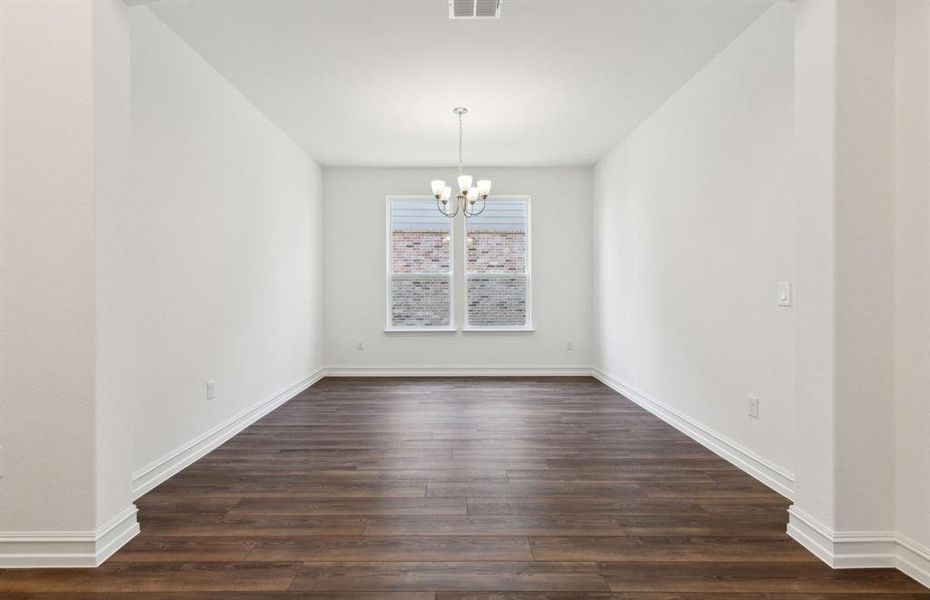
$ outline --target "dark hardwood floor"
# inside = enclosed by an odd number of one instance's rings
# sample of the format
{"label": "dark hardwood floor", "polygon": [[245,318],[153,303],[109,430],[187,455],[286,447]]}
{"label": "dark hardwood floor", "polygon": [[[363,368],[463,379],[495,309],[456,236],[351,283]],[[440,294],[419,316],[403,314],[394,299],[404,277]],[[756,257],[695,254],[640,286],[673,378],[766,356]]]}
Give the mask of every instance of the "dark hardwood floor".
{"label": "dark hardwood floor", "polygon": [[788,501],[591,378],[425,379],[330,379],[325,379],[139,500],[142,533],[98,569],[0,570],[0,598],[262,599],[565,600],[575,599],[760,598],[929,598],[930,592],[895,570],[831,570],[785,535]]}

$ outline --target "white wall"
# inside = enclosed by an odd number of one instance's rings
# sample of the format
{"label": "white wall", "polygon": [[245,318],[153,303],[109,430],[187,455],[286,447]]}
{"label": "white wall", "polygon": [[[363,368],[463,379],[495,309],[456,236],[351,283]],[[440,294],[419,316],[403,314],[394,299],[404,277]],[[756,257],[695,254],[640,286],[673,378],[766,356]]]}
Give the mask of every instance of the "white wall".
{"label": "white wall", "polygon": [[99,213],[126,195],[130,130],[128,7],[119,0],[68,2],[0,3],[0,305],[0,444],[3,448],[4,473],[0,481],[0,566],[94,566],[139,531],[131,496],[129,460],[131,439],[128,412],[130,397],[100,396],[99,324],[101,289],[96,253]]}
{"label": "white wall", "polygon": [[834,257],[835,220],[834,216],[835,176],[836,36],[835,3],[816,0],[806,0],[798,3],[795,13],[795,130],[796,198],[804,200],[797,203],[797,244],[799,251],[796,304],[796,455],[794,509],[802,502],[807,510],[832,524],[834,517],[835,462],[834,457],[835,380],[834,323],[835,296]]}
{"label": "white wall", "polygon": [[791,535],[814,549],[828,548],[820,555],[830,563],[851,566],[863,549],[848,547],[835,532],[893,532],[894,508],[894,261],[894,2],[808,0],[797,4],[796,80],[799,282],[797,383],[798,387],[796,487],[789,528]]}
{"label": "white wall", "polygon": [[[752,458],[782,474],[781,481],[789,486],[794,463],[794,386],[795,332],[793,308],[777,307],[777,282],[794,280],[796,265],[793,178],[793,21],[791,5],[777,3],[748,28],[597,165],[594,174],[594,323],[593,358],[595,366],[625,387],[658,402],[746,451]],[[760,419],[748,417],[748,395],[761,398]]]}
{"label": "white wall", "polygon": [[[132,187],[132,135],[129,10],[121,0],[99,0],[94,3],[94,26],[93,47],[95,67],[94,77],[95,171],[96,212],[95,217],[96,243],[95,254],[109,252],[108,242],[112,237],[108,227],[120,226],[107,217],[135,193]],[[109,345],[113,329],[122,326],[104,317],[110,312],[110,302],[114,297],[109,287],[115,280],[106,269],[111,263],[96,258],[96,437],[95,444],[97,491],[96,511],[98,524],[106,522],[132,504],[132,491],[127,475],[132,469],[133,425],[133,396],[109,387],[113,379],[109,370],[114,352],[122,350]]]}
{"label": "white wall", "polygon": [[[131,8],[133,138],[136,168],[133,193],[101,214],[98,258],[103,280],[99,333],[102,355],[100,393],[135,398],[133,469],[140,470],[240,412],[314,372],[322,365],[321,300],[321,171],[318,165],[145,7]],[[206,380],[216,380],[216,400],[206,400]]]}
{"label": "white wall", "polygon": [[95,529],[94,496],[95,361],[94,190],[92,12],[89,4],[48,2],[0,3],[0,258],[0,444],[4,449],[4,471],[0,483],[0,531],[86,531]]}
{"label": "white wall", "polygon": [[894,527],[894,312],[894,246],[895,125],[894,66],[895,7],[893,3],[856,0],[838,2],[836,57],[836,149],[834,222],[835,332],[835,386],[834,437],[836,496],[834,528],[841,531],[891,531]]}
{"label": "white wall", "polygon": [[838,567],[896,566],[925,584],[930,584],[930,548],[926,544],[930,514],[930,431],[927,408],[930,397],[930,303],[927,193],[930,188],[928,156],[928,6],[925,2],[860,0],[804,0],[797,3],[796,89],[798,176],[799,278],[805,290],[798,301],[798,410],[795,502],[789,511],[788,533],[828,563]]}
{"label": "white wall", "polygon": [[[407,169],[327,168],[324,172],[324,272],[325,355],[328,366],[354,371],[386,369],[452,369],[470,367],[550,369],[563,368],[585,368],[590,365],[591,213],[591,170],[586,168],[508,169],[471,168],[472,173],[494,180],[494,193],[532,196],[533,319],[536,331],[527,333],[385,333],[386,195],[428,195],[428,181],[439,176],[452,177],[455,169]],[[456,300],[457,323],[462,324],[462,300]],[[574,344],[574,351],[565,351],[568,340]],[[363,342],[364,351],[356,351],[357,341]]]}
{"label": "white wall", "polygon": [[896,465],[895,472],[896,493],[895,528],[901,535],[930,549],[930,403],[930,201],[930,50],[930,2],[898,2],[896,18],[896,119],[895,318]]}

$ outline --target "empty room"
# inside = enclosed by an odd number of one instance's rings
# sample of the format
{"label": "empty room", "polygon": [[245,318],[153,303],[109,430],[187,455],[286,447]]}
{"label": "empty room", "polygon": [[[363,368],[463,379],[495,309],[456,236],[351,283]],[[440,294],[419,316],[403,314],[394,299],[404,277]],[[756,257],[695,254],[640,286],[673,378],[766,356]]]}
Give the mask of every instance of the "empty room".
{"label": "empty room", "polygon": [[0,0],[0,598],[7,600],[413,600],[930,599],[930,0]]}

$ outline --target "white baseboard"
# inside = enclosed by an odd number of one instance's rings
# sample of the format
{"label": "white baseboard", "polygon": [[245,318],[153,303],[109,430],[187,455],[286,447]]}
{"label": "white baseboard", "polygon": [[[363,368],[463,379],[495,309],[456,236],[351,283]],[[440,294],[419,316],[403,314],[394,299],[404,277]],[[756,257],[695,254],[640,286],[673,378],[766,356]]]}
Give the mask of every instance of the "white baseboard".
{"label": "white baseboard", "polygon": [[469,377],[504,376],[591,376],[591,367],[574,365],[562,366],[518,365],[514,366],[466,365],[453,367],[443,366],[369,366],[335,365],[324,368],[324,375],[334,377],[452,377],[465,376]]}
{"label": "white baseboard", "polygon": [[906,536],[897,533],[896,559],[895,566],[900,570],[926,587],[930,589],[930,547],[919,543]]}
{"label": "white baseboard", "polygon": [[206,432],[163,457],[153,462],[132,474],[133,499],[137,499],[211,451],[262,417],[314,384],[325,375],[321,369],[289,385]]}
{"label": "white baseboard", "polygon": [[0,568],[44,568],[63,567],[67,568],[99,566],[116,551],[140,532],[135,505],[131,505],[95,531],[14,532],[0,532]]}
{"label": "white baseboard", "polygon": [[830,566],[837,569],[856,568],[897,568],[923,585],[930,588],[930,549],[906,537],[891,531],[836,532],[795,506],[790,506],[787,534]]}
{"label": "white baseboard", "polygon": [[630,385],[624,383],[597,368],[592,368],[592,375],[606,385],[701,444],[780,494],[789,499],[793,499],[794,474],[786,469],[772,463],[746,448],[694,420],[680,412]]}
{"label": "white baseboard", "polygon": [[896,537],[894,532],[836,532],[792,505],[789,511],[788,534],[831,567],[840,568],[893,567]]}

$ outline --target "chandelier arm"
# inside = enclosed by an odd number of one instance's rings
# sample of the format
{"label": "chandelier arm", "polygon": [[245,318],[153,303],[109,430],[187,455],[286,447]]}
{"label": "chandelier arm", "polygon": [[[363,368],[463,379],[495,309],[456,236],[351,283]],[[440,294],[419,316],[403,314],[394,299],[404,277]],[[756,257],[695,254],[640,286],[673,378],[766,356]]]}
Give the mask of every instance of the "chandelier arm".
{"label": "chandelier arm", "polygon": [[436,203],[437,209],[445,216],[449,218],[453,218],[457,215],[459,211],[458,204],[455,202],[452,203],[455,208],[454,212],[450,214],[447,210],[443,208],[442,202],[437,198]]}
{"label": "chandelier arm", "polygon": [[474,206],[478,204],[477,202],[472,205],[472,210],[468,211],[464,213],[467,219],[468,218],[479,215],[485,211],[486,207],[486,199],[482,199],[480,203],[480,210],[474,210]]}

